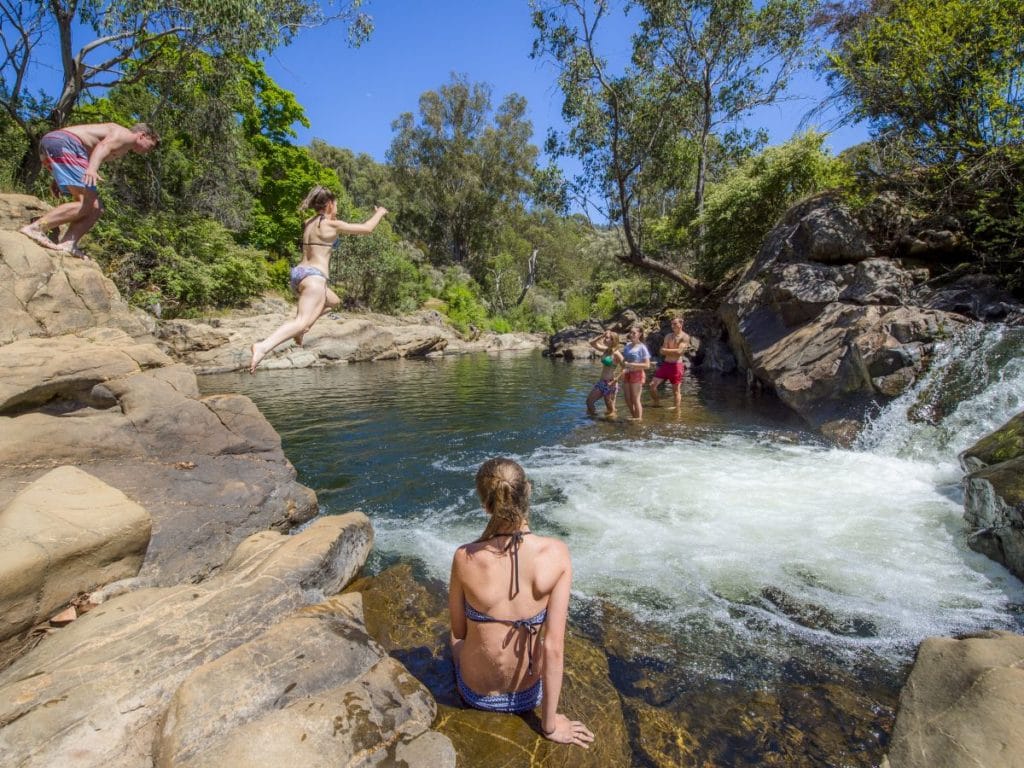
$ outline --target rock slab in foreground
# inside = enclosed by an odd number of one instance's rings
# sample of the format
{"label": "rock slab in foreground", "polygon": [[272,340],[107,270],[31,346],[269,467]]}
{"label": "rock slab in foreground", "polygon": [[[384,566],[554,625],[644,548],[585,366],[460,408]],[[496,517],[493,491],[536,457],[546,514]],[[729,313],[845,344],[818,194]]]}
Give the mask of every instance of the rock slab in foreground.
{"label": "rock slab in foreground", "polygon": [[0,513],[0,641],[12,637],[47,619],[77,595],[114,581],[135,576],[141,567],[150,537],[151,521],[149,514],[119,491],[74,467],[60,467],[42,476],[14,498]]}
{"label": "rock slab in foreground", "polygon": [[464,707],[456,691],[448,644],[448,621],[445,585],[432,582],[428,588],[415,580],[408,565],[392,567],[380,575],[355,582],[350,589],[362,591],[369,633],[428,687],[438,701],[439,714],[436,729],[451,740],[459,757],[459,765],[493,768],[608,768],[633,764],[629,736],[618,693],[609,678],[608,660],[601,650],[572,630],[567,634],[565,654],[566,671],[559,709],[572,718],[584,721],[595,734],[596,740],[588,750],[552,743],[539,734],[539,710],[521,716],[486,712]]}
{"label": "rock slab in foreground", "polygon": [[1017,768],[1024,766],[1024,637],[1009,632],[993,632],[963,639],[931,638],[921,643],[913,670],[901,694],[898,715],[887,760],[882,763],[889,768]]}
{"label": "rock slab in foreground", "polygon": [[161,768],[222,768],[235,765],[252,768],[300,765],[305,767],[384,764],[440,768],[455,765],[455,752],[448,740],[429,729],[437,708],[428,691],[366,634],[360,594],[352,592],[297,611],[256,638],[193,672],[175,693],[158,738],[155,765]]}
{"label": "rock slab in foreground", "polygon": [[0,507],[8,502],[29,482],[60,465],[75,465],[146,507],[153,519],[152,541],[141,574],[160,585],[204,577],[228,558],[240,541],[250,534],[269,527],[286,529],[311,518],[318,510],[313,492],[295,482],[295,470],[283,453],[279,436],[249,399],[238,395],[200,396],[195,374],[150,344],[139,344],[121,330],[95,328],[51,339],[24,339],[0,347]]}
{"label": "rock slab in foreground", "polygon": [[60,766],[151,767],[159,725],[171,697],[193,672],[261,636],[270,626],[309,603],[312,594],[334,594],[348,582],[364,562],[372,544],[372,528],[362,512],[319,519],[295,537],[268,531],[248,537],[218,574],[200,584],[143,589],[114,597],[47,639],[0,674],[0,750],[6,767]]}

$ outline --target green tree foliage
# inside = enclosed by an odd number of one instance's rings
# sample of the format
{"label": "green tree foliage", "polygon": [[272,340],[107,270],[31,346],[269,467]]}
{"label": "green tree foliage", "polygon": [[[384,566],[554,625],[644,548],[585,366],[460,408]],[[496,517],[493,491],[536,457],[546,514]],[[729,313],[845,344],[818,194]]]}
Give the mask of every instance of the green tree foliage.
{"label": "green tree foliage", "polygon": [[1024,135],[1024,6],[1017,0],[888,0],[872,4],[864,13],[844,12],[836,17],[837,45],[827,61],[833,83],[852,108],[851,119],[868,118],[878,134],[899,136],[914,149],[917,162],[950,162],[982,154],[992,148],[1019,144]]}
{"label": "green tree foliage", "polygon": [[526,193],[530,190],[538,151],[529,141],[533,127],[525,117],[526,101],[515,93],[506,97],[492,115],[490,86],[480,83],[472,84],[464,77],[454,75],[450,83],[420,96],[418,121],[412,113],[405,113],[393,123],[395,135],[387,156],[405,205],[396,213],[397,228],[402,234],[424,244],[429,255],[437,264],[456,263],[469,265],[486,250],[495,229],[507,212],[523,205]]}
{"label": "green tree foliage", "polygon": [[702,224],[707,234],[706,247],[697,264],[699,275],[710,283],[719,283],[731,272],[745,264],[755,256],[764,238],[788,207],[806,195],[825,189],[847,186],[851,181],[848,169],[843,162],[827,154],[822,147],[824,136],[816,133],[806,133],[781,146],[769,148],[732,170],[722,182],[709,188]]}
{"label": "green tree foliage", "polygon": [[[37,150],[39,137],[48,130],[65,124],[84,93],[99,94],[107,89],[141,80],[151,68],[160,68],[166,56],[176,57],[181,50],[203,50],[216,55],[231,54],[247,57],[271,50],[290,41],[299,29],[337,19],[346,22],[350,41],[358,45],[372,30],[371,20],[359,10],[363,0],[344,0],[337,9],[313,0],[216,0],[181,0],[173,4],[148,0],[32,0],[0,3],[0,38],[5,54],[0,61],[0,107],[23,129],[30,146],[22,164],[23,180],[30,181],[38,169]],[[63,80],[59,95],[29,91],[29,73],[53,54],[42,44],[56,40]]]}
{"label": "green tree foliage", "polygon": [[164,316],[187,315],[203,307],[240,305],[269,287],[264,253],[238,245],[231,234],[215,221],[189,214],[161,213],[125,215],[126,211],[113,211],[111,216],[104,217],[93,231],[94,253],[99,253],[105,271],[115,280],[124,295],[136,303],[152,309],[158,302]]}
{"label": "green tree foliage", "polygon": [[659,252],[666,239],[651,236],[650,224],[657,223],[670,205],[677,208],[678,191],[686,184],[693,184],[693,215],[699,218],[712,156],[723,158],[743,153],[764,140],[762,136],[737,130],[737,123],[753,109],[777,100],[801,56],[811,0],[770,0],[756,5],[750,0],[640,0],[627,6],[641,11],[640,29],[633,38],[633,64],[617,69],[611,66],[597,44],[600,24],[615,9],[609,0],[532,0],[533,18],[538,35],[532,55],[552,59],[558,69],[568,133],[548,141],[554,153],[576,157],[584,170],[576,180],[576,189],[600,195],[609,220],[622,228],[624,246],[616,255],[621,262],[662,276],[699,293],[707,288],[688,272],[689,255],[701,248],[700,234],[681,254]]}
{"label": "green tree foliage", "polygon": [[314,160],[324,167],[334,170],[355,206],[361,209],[372,210],[374,206],[380,205],[392,211],[399,211],[403,206],[398,189],[392,178],[392,172],[388,165],[376,162],[371,156],[365,153],[355,153],[348,149],[333,147],[319,139],[314,139],[309,147],[309,151]]}

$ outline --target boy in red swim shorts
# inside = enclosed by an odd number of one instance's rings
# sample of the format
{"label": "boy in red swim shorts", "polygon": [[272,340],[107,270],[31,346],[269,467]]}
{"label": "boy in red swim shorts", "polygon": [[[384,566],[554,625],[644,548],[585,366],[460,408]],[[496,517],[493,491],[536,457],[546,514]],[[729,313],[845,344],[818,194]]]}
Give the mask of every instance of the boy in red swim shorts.
{"label": "boy in red swim shorts", "polygon": [[671,322],[672,331],[664,338],[660,351],[662,361],[656,370],[650,382],[649,387],[653,405],[660,406],[660,399],[658,393],[658,389],[663,382],[668,381],[672,387],[675,407],[681,407],[681,385],[684,374],[684,363],[682,357],[683,353],[689,349],[691,342],[690,336],[683,331],[683,322],[681,317],[676,317]]}

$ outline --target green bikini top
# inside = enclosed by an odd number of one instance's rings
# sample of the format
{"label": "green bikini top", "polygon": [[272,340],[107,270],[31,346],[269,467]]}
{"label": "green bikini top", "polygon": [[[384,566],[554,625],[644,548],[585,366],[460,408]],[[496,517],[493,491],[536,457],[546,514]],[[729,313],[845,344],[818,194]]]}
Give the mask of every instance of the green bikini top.
{"label": "green bikini top", "polygon": [[601,361],[604,366],[612,366],[614,363],[614,357],[610,354],[603,357]]}

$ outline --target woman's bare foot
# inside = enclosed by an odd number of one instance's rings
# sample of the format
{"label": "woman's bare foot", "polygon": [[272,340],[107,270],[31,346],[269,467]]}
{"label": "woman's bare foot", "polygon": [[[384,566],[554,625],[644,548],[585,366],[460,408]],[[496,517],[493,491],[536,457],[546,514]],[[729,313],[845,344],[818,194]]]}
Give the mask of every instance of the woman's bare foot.
{"label": "woman's bare foot", "polygon": [[248,370],[250,374],[254,374],[255,370],[264,357],[266,353],[261,350],[258,343],[254,343],[251,347],[251,362]]}
{"label": "woman's bare foot", "polygon": [[20,233],[28,237],[42,247],[52,250],[60,250],[59,246],[55,243],[40,229],[33,224],[29,224],[19,229]]}
{"label": "woman's bare foot", "polygon": [[303,347],[303,342],[305,331],[302,331],[294,336],[293,335],[293,340],[296,345],[300,347]]}

